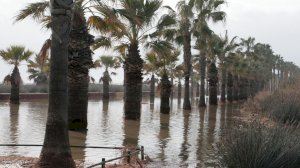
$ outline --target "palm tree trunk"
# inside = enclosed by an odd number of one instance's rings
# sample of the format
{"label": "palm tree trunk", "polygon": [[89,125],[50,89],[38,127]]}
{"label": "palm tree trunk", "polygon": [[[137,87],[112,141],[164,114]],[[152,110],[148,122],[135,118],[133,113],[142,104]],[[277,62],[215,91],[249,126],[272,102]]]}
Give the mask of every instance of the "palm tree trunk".
{"label": "palm tree trunk", "polygon": [[108,71],[106,70],[103,74],[103,101],[105,101],[109,100],[109,88],[110,76]]}
{"label": "palm tree trunk", "polygon": [[178,84],[178,92],[177,90],[178,94],[178,99],[180,100],[181,99],[181,95],[182,89],[181,79],[179,79]]}
{"label": "palm tree trunk", "polygon": [[239,100],[245,100],[246,98],[246,82],[244,77],[240,77],[239,88]]}
{"label": "palm tree trunk", "polygon": [[69,77],[69,92],[68,99],[69,97],[68,110],[69,116],[68,121],[69,125],[69,129],[74,131],[85,130],[87,129],[87,121],[88,95],[88,87],[89,83],[87,78],[78,79],[78,81],[72,80]]}
{"label": "palm tree trunk", "polygon": [[221,95],[220,99],[222,103],[225,103],[226,101],[226,71],[224,65],[221,66],[221,72],[222,70],[221,75]]}
{"label": "palm tree trunk", "polygon": [[198,80],[196,83],[196,97],[199,97],[200,95],[200,85]]}
{"label": "palm tree trunk", "polygon": [[165,73],[164,73],[161,80],[161,99],[160,112],[164,114],[169,114],[170,110],[170,99],[172,86],[171,82],[170,82],[167,74]]}
{"label": "palm tree trunk", "polygon": [[208,69],[209,91],[209,101],[210,105],[217,105],[218,103],[218,92],[217,94],[218,86],[217,88],[218,84],[218,71],[216,66],[214,62],[211,62]]}
{"label": "palm tree trunk", "polygon": [[238,75],[234,75],[233,78],[233,82],[234,80],[233,85],[233,99],[234,101],[238,101],[239,99],[239,79]]}
{"label": "palm tree trunk", "polygon": [[171,77],[171,82],[170,80],[171,84],[171,87],[172,85],[171,90],[171,101],[172,99],[171,103],[172,103],[174,95],[174,87],[173,89],[174,83],[174,79],[175,78]]}
{"label": "palm tree trunk", "polygon": [[21,79],[18,67],[16,66],[15,66],[12,73],[11,78],[11,90],[10,99],[10,103],[14,104],[18,104],[20,103],[19,98],[19,93],[20,87],[19,89],[20,85]]}
{"label": "palm tree trunk", "polygon": [[191,78],[190,83],[191,81],[190,95],[193,103],[194,93],[194,86],[195,88],[194,84],[195,86],[193,73],[191,70]]}
{"label": "palm tree trunk", "polygon": [[204,107],[206,106],[205,97],[206,93],[205,95],[205,85],[206,69],[206,57],[205,53],[201,53],[200,58],[200,92],[199,103],[199,107]]}
{"label": "palm tree trunk", "polygon": [[153,74],[152,73],[150,84],[150,103],[153,104],[154,103],[155,95],[155,78]]}
{"label": "palm tree trunk", "polygon": [[[71,19],[72,17],[68,14],[71,9],[72,0],[65,0],[61,1],[66,5],[61,5],[55,1],[51,1],[52,15],[51,19],[52,23],[52,34],[51,55],[50,76],[49,101],[48,114],[45,135],[43,147],[41,152],[39,161],[35,167],[50,168],[67,168],[75,168],[75,164],[73,159],[71,155],[71,151],[69,146],[68,123],[68,53],[69,35],[71,28]],[[55,12],[63,10],[64,8],[66,12],[63,14],[59,14]],[[69,6],[67,9],[64,7]]]}
{"label": "palm tree trunk", "polygon": [[94,37],[89,34],[85,19],[83,14],[77,11],[75,11],[72,25],[72,29],[70,33],[69,54],[69,60],[68,65],[69,71],[68,75],[69,79],[69,105],[68,109],[69,117],[69,128],[73,130],[85,130],[87,126],[87,120],[88,98],[89,76],[89,69],[93,66],[92,57],[92,52],[90,47],[94,41]]}
{"label": "palm tree trunk", "polygon": [[191,64],[191,33],[187,31],[186,32],[184,36],[184,57],[185,73],[184,77],[185,81],[184,84],[185,88],[184,95],[183,109],[186,110],[191,110],[190,95],[190,85],[189,87],[190,82]]}
{"label": "palm tree trunk", "polygon": [[233,84],[234,86],[233,81],[233,77],[231,72],[228,72],[227,77],[227,100],[230,102],[234,101],[233,100]]}
{"label": "palm tree trunk", "polygon": [[126,76],[125,83],[125,117],[126,119],[137,120],[140,118],[141,102],[142,98],[142,75],[143,61],[140,56],[137,43],[132,43],[129,48],[129,51],[128,56],[125,61],[125,74],[126,72],[125,78]]}

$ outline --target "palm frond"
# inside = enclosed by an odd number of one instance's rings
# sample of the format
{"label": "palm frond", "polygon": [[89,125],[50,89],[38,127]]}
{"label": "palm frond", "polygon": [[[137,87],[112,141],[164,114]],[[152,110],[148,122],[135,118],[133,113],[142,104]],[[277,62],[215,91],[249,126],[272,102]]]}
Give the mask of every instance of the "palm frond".
{"label": "palm frond", "polygon": [[26,19],[28,17],[32,17],[34,19],[39,21],[44,18],[46,12],[49,8],[49,1],[43,0],[39,2],[37,2],[31,3],[27,5],[24,9],[22,9],[16,17],[15,21],[20,21]]}

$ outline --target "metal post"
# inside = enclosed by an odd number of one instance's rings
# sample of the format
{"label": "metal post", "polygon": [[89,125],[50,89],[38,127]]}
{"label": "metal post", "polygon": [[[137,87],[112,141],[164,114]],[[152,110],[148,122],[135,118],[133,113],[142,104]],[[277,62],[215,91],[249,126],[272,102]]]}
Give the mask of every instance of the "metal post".
{"label": "metal post", "polygon": [[144,146],[141,146],[141,160],[142,160],[146,159],[144,157]]}
{"label": "metal post", "polygon": [[130,163],[131,157],[131,151],[128,151],[127,154],[128,155],[127,158],[127,163]]}
{"label": "metal post", "polygon": [[105,168],[105,158],[102,158],[102,166],[100,167]]}

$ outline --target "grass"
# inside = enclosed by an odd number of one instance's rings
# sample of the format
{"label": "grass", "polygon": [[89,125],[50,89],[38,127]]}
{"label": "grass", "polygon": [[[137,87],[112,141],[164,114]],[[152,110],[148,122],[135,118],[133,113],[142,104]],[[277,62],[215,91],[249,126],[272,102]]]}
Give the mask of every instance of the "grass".
{"label": "grass", "polygon": [[260,104],[263,112],[264,112],[272,118],[284,124],[289,123],[299,123],[300,121],[300,92],[297,90],[291,89],[287,89],[285,90],[279,91],[269,96],[268,96],[263,100],[262,100]]}
{"label": "grass", "polygon": [[220,144],[219,149],[220,155],[222,156],[221,163],[224,167],[233,168],[239,167],[240,168],[300,168],[300,144],[299,127],[284,127],[280,126],[276,127],[266,127],[256,122],[245,126],[231,130],[227,134]]}

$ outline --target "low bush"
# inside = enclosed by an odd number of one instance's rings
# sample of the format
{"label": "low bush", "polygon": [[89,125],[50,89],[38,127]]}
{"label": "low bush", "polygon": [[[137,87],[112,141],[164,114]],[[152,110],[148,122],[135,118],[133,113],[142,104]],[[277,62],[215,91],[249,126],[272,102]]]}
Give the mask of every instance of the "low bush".
{"label": "low bush", "polygon": [[232,130],[223,138],[219,146],[219,150],[221,157],[221,162],[222,166],[230,168],[296,168],[300,168],[300,144],[299,127],[272,127],[272,128],[263,126],[255,122],[249,125]]}
{"label": "low bush", "polygon": [[290,90],[284,89],[286,90],[279,91],[271,95],[266,97],[265,99],[260,102],[261,110],[275,120],[285,124],[288,123],[299,123],[300,121],[300,93],[297,91],[293,89],[288,89]]}

